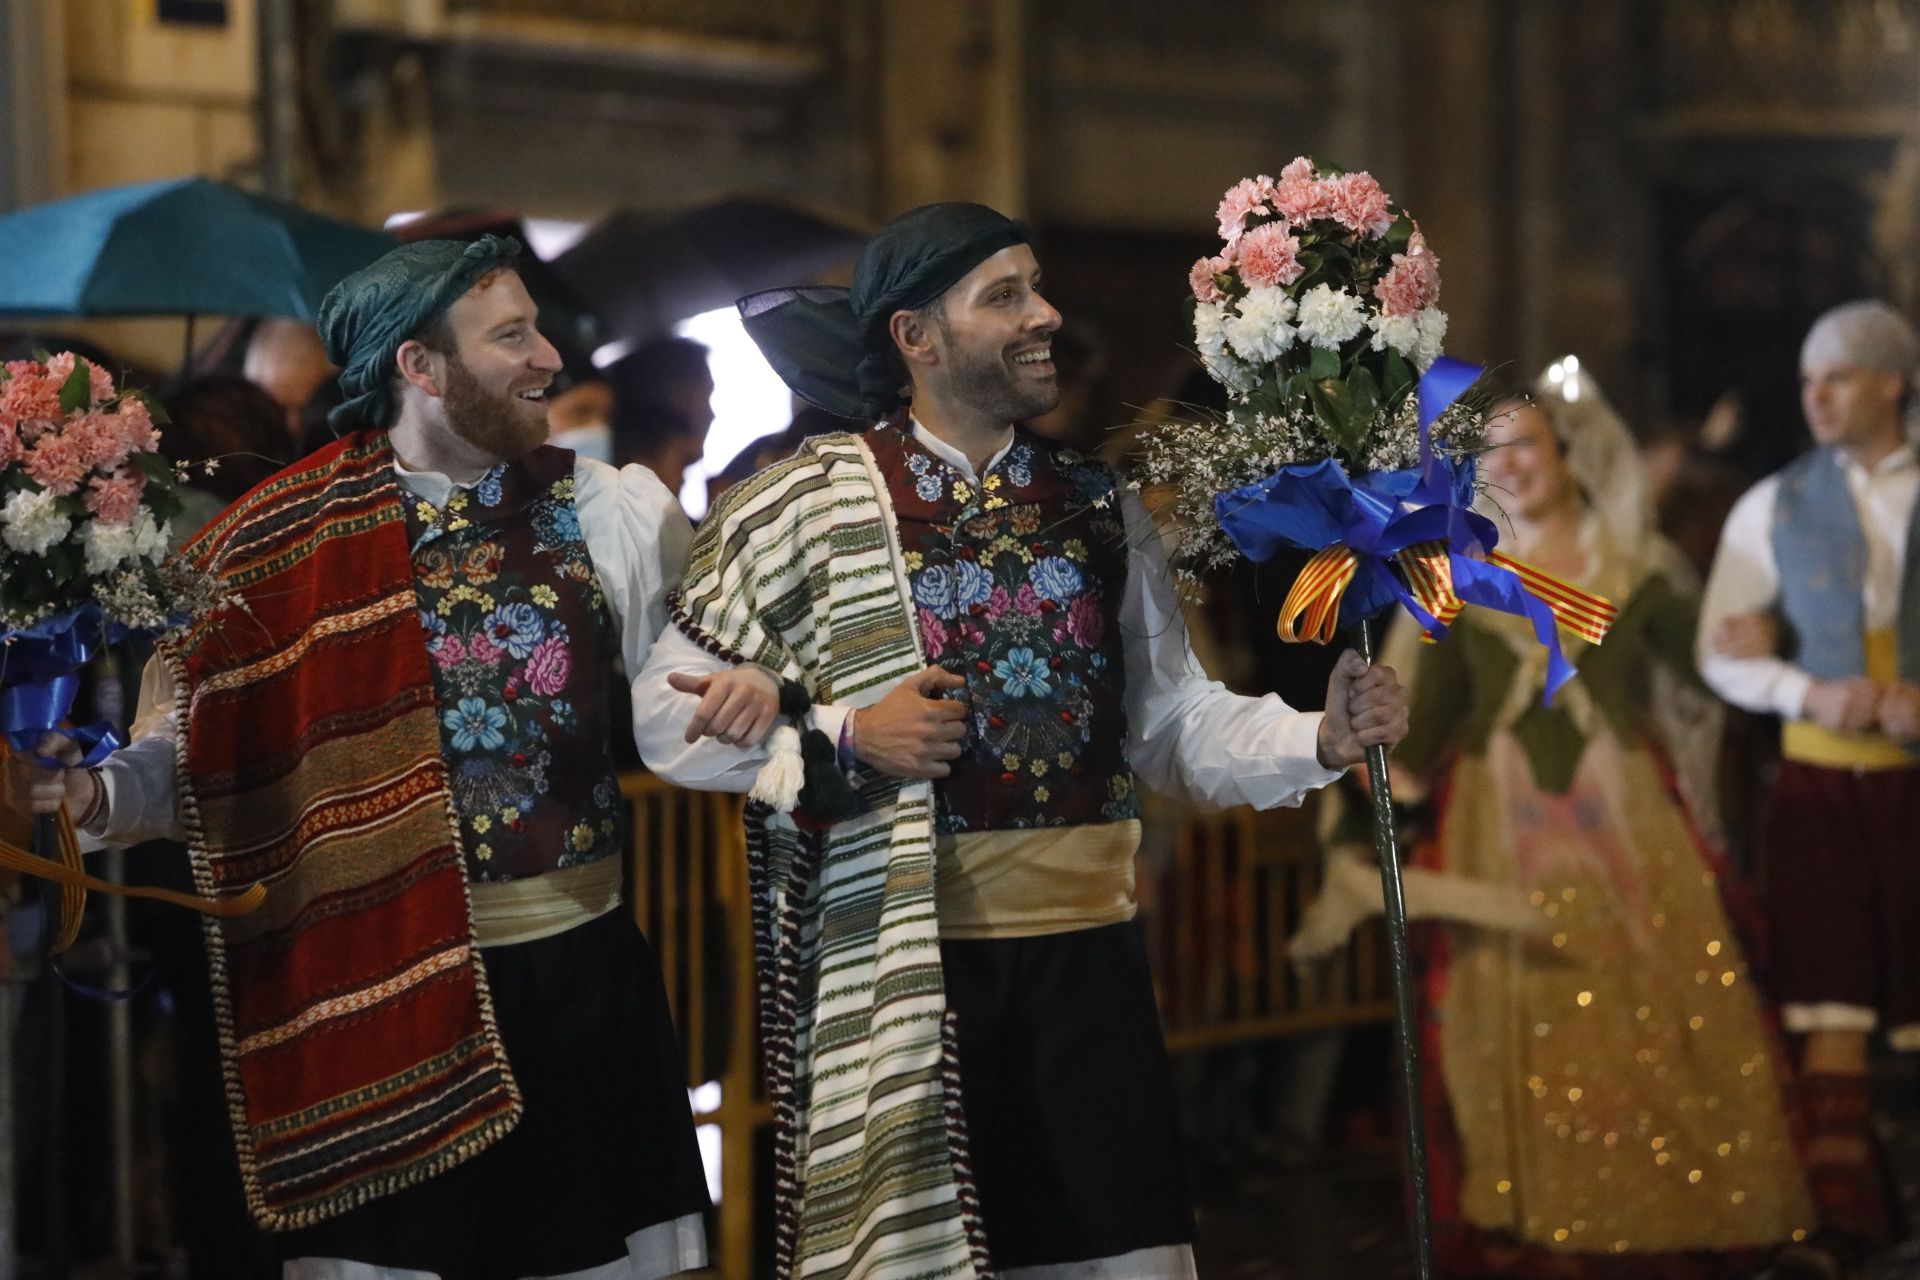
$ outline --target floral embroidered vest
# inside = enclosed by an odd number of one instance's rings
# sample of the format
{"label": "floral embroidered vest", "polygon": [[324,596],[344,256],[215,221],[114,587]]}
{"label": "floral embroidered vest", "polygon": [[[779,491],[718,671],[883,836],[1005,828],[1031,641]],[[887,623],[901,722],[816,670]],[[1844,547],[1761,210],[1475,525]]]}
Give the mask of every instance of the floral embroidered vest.
{"label": "floral embroidered vest", "polygon": [[623,847],[623,808],[611,761],[608,707],[624,704],[611,684],[618,639],[582,534],[574,500],[573,454],[545,446],[517,463],[498,466],[471,489],[456,490],[444,509],[411,496],[405,501],[421,624],[426,632],[440,713],[442,745],[471,880],[492,881],[527,877],[612,856]]}
{"label": "floral embroidered vest", "polygon": [[902,428],[887,426],[867,436],[892,499],[923,646],[930,661],[966,678],[971,719],[963,756],[937,788],[939,830],[950,833],[1102,823],[1138,817],[1138,800],[1126,753],[1123,653],[1118,618],[1128,567],[1116,478],[1107,467],[1021,430],[1005,456],[974,486]]}

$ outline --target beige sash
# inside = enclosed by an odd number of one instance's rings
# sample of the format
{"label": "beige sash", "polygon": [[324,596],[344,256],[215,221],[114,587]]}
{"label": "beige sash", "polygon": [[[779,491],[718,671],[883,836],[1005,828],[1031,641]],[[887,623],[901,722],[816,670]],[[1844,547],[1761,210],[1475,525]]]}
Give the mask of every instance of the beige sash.
{"label": "beige sash", "polygon": [[469,882],[475,937],[482,948],[534,941],[564,932],[598,917],[620,905],[622,881],[620,858],[607,857],[577,866],[537,876],[498,882]]}
{"label": "beige sash", "polygon": [[998,830],[939,837],[936,847],[936,894],[940,935],[943,940],[970,940],[1034,936],[1097,927],[1134,918],[1134,859],[1142,837],[1139,820],[1106,824],[1024,830]]}

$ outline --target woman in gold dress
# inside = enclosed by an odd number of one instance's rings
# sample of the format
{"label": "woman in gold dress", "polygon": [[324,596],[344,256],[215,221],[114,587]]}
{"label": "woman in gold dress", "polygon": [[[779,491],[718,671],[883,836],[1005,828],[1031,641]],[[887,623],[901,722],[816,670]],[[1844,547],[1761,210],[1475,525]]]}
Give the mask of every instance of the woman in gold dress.
{"label": "woman in gold dress", "polygon": [[[1697,599],[1679,555],[1651,530],[1631,437],[1572,359],[1557,363],[1533,395],[1498,403],[1481,465],[1504,550],[1618,604],[1620,618],[1601,647],[1566,636],[1581,674],[1544,707],[1545,655],[1525,619],[1469,609],[1442,643],[1422,646],[1403,624],[1391,646],[1414,673],[1413,731],[1395,755],[1397,771],[1430,784],[1436,829],[1407,878],[1410,911],[1438,922],[1427,971],[1427,1096],[1441,1267],[1452,1274],[1690,1276],[1729,1274],[1813,1228],[1813,1211],[1794,1150],[1772,1032],[1729,913],[1721,864],[1693,818],[1671,762],[1710,753],[1719,723],[1714,703],[1695,687],[1690,655]],[[1294,951],[1309,956],[1380,900],[1377,873],[1335,858],[1324,894]]]}

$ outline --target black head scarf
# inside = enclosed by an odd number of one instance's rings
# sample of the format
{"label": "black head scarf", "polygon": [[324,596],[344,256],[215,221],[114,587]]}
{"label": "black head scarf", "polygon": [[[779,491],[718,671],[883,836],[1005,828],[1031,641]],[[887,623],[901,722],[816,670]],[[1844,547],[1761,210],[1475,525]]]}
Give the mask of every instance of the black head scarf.
{"label": "black head scarf", "polygon": [[747,329],[780,377],[803,399],[843,418],[880,420],[905,401],[893,363],[888,321],[897,310],[916,310],[936,300],[983,261],[1007,247],[1029,242],[1025,226],[981,204],[953,202],[924,206],[894,218],[869,241],[858,260],[851,288],[801,287],[771,290],[743,297],[738,305]]}

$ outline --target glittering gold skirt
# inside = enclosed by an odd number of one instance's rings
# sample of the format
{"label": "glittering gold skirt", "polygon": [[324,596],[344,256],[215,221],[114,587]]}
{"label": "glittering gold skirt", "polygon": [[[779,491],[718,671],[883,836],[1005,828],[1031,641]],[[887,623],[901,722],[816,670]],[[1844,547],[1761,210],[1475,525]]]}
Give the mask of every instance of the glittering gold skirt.
{"label": "glittering gold skirt", "polygon": [[1440,853],[1449,874],[1522,887],[1552,924],[1545,940],[1456,927],[1441,1014],[1441,1068],[1462,1147],[1461,1211],[1470,1223],[1555,1249],[1622,1253],[1734,1248],[1782,1241],[1813,1225],[1813,1210],[1790,1138],[1775,1061],[1742,949],[1733,934],[1712,872],[1651,757],[1602,733],[1592,739],[1568,794],[1541,793],[1513,736],[1498,733],[1484,756],[1463,758],[1455,771]]}

